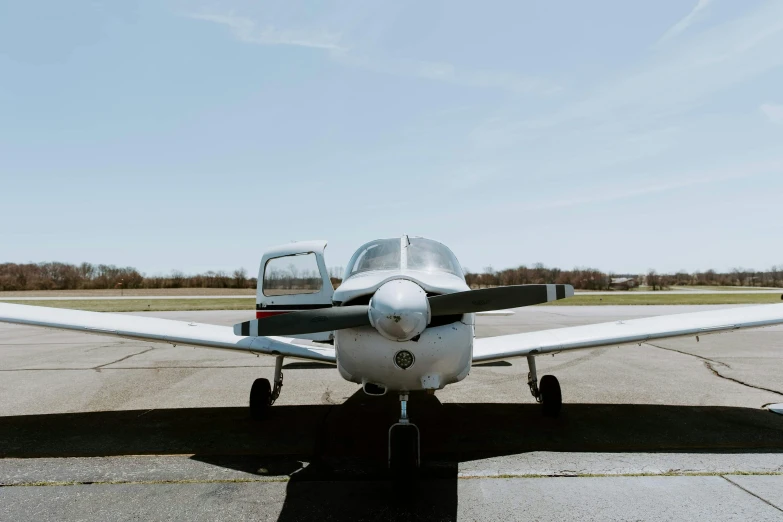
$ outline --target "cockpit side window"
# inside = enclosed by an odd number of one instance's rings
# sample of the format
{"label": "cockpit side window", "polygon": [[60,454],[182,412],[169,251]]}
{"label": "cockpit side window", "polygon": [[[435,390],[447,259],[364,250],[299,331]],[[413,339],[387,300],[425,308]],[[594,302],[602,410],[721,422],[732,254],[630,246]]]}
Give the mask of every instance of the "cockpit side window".
{"label": "cockpit side window", "polygon": [[458,276],[463,277],[462,271],[458,261],[452,252],[446,247],[438,242],[422,238],[410,238],[410,244],[407,249],[407,269],[431,272],[444,271]]}
{"label": "cockpit side window", "polygon": [[358,250],[351,259],[347,268],[346,279],[354,274],[367,271],[382,270],[398,270],[401,266],[401,254],[400,241],[398,238],[373,241],[365,245]]}

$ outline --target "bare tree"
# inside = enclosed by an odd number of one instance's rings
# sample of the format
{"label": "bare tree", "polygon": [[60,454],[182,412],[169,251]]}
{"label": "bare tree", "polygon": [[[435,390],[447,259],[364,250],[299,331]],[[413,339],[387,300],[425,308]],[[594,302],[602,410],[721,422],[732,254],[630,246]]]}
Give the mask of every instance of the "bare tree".
{"label": "bare tree", "polygon": [[233,272],[233,282],[235,288],[245,288],[247,281],[247,274],[245,268],[239,268]]}
{"label": "bare tree", "polygon": [[655,269],[650,269],[646,277],[646,284],[651,287],[653,291],[660,290],[659,283],[659,277]]}

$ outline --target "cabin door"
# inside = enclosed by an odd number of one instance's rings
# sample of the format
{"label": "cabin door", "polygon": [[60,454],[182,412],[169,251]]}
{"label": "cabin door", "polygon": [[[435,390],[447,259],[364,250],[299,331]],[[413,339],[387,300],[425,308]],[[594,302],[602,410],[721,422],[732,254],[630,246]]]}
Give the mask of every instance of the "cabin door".
{"label": "cabin door", "polygon": [[[290,243],[269,249],[262,258],[259,270],[256,305],[256,318],[261,319],[273,315],[295,311],[332,307],[333,288],[324,259],[324,252],[327,241],[306,241]],[[299,335],[295,337],[323,341],[332,340],[332,331],[318,334]]]}

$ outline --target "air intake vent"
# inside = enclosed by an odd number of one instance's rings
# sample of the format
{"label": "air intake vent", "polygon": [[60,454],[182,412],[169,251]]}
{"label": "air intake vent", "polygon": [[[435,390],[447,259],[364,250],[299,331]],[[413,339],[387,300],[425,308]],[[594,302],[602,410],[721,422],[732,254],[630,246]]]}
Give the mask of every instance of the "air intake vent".
{"label": "air intake vent", "polygon": [[381,396],[386,394],[387,388],[383,385],[368,382],[363,385],[363,389],[366,394],[373,396]]}

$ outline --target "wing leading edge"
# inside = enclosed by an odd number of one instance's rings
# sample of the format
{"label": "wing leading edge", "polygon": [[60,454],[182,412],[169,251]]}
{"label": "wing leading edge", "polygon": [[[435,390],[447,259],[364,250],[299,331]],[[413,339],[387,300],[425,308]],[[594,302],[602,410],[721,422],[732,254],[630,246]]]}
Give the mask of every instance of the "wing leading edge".
{"label": "wing leading edge", "polygon": [[[783,303],[712,311],[670,315],[478,339],[474,341],[473,362],[487,362],[516,357],[598,347],[627,345],[668,338],[703,335],[783,324]],[[326,362],[335,362],[334,348],[297,345],[293,339],[272,337],[237,337],[231,327],[147,317],[0,303],[0,322],[5,322],[173,344],[229,350],[268,355],[281,355]]]}
{"label": "wing leading edge", "polygon": [[486,338],[474,339],[473,362],[489,362],[516,357],[598,347],[627,345],[668,338],[705,335],[743,329],[758,328],[783,324],[783,304],[766,305],[670,315],[540,331]]}
{"label": "wing leading edge", "polygon": [[0,303],[0,322],[69,330],[126,338],[173,344],[229,350],[268,355],[282,355],[299,358],[327,362],[336,362],[334,348],[296,345],[293,339],[272,337],[239,337],[235,335],[232,327],[122,314],[117,314]]}

